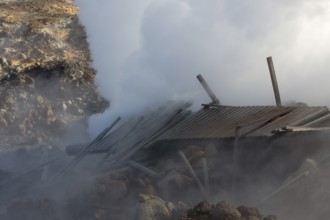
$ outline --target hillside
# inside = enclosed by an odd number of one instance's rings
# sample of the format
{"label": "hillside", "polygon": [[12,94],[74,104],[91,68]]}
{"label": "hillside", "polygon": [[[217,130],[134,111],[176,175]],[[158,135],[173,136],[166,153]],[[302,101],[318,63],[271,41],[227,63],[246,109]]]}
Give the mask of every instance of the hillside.
{"label": "hillside", "polygon": [[74,5],[72,1],[58,0],[41,0],[37,1],[29,0],[1,0],[0,5],[0,126],[1,150],[11,149],[15,146],[41,145],[54,143],[65,134],[75,132],[77,136],[86,131],[86,120],[91,114],[103,112],[110,104],[99,95],[94,84],[95,71],[91,66],[91,57],[84,29],[78,20],[79,8]]}

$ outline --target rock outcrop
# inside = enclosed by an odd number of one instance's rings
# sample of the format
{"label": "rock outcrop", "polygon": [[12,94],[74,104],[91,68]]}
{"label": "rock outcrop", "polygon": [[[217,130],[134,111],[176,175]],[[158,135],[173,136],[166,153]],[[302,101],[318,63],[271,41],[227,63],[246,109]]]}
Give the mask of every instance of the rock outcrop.
{"label": "rock outcrop", "polygon": [[95,72],[91,65],[91,57],[84,29],[78,20],[79,8],[74,5],[72,1],[64,0],[9,0],[0,2],[0,127],[1,149],[22,145],[50,144],[67,132],[74,126],[83,126],[82,132],[86,127],[86,118],[92,114],[104,111],[110,105],[98,93],[94,85]]}

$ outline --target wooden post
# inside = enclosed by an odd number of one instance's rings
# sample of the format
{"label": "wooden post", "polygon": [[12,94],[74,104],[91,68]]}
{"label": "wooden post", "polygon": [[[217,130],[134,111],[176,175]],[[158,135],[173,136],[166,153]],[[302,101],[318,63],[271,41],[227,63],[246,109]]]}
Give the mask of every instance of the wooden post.
{"label": "wooden post", "polygon": [[287,183],[286,183],[280,187],[275,191],[266,197],[257,204],[257,206],[260,206],[261,205],[273,197],[281,192],[286,188],[291,185],[303,178],[309,175],[310,173],[310,171],[306,171],[302,173],[297,176]]}
{"label": "wooden post", "polygon": [[204,88],[211,99],[212,100],[212,104],[216,104],[221,105],[219,100],[215,95],[208,85],[200,73],[198,76],[197,74],[197,78],[202,85],[203,87]]}
{"label": "wooden post", "polygon": [[194,179],[199,187],[203,195],[206,200],[210,201],[210,197],[207,192],[205,188],[202,184],[193,168],[192,167],[190,163],[183,152],[181,151],[179,151],[179,154],[182,160],[186,166],[191,175]]}
{"label": "wooden post", "polygon": [[203,158],[202,161],[203,167],[204,179],[204,183],[207,194],[208,195],[210,195],[210,190],[209,179],[209,175],[207,162],[206,158]]}
{"label": "wooden post", "polygon": [[276,102],[276,106],[281,106],[282,104],[281,105],[281,100],[279,90],[277,81],[274,67],[272,57],[267,57],[267,61],[269,69],[272,82],[275,98]]}
{"label": "wooden post", "polygon": [[150,169],[136,162],[132,161],[128,161],[128,164],[133,167],[151,176],[152,177],[157,177],[158,175],[159,174]]}
{"label": "wooden post", "polygon": [[239,132],[241,128],[241,126],[237,125],[235,127],[235,137],[234,142],[233,157],[234,164],[237,165],[238,152],[239,142],[240,133]]}

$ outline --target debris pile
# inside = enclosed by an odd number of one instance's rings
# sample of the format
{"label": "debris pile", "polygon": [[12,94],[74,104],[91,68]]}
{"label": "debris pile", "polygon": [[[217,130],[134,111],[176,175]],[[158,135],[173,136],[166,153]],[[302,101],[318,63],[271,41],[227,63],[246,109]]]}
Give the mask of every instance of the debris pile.
{"label": "debris pile", "polygon": [[277,220],[277,217],[275,215],[271,215],[263,216],[260,211],[260,210],[254,207],[239,206],[237,209],[234,205],[227,201],[223,201],[219,202],[215,205],[211,204],[207,201],[202,201],[192,208],[188,210],[186,215],[179,218],[179,220]]}
{"label": "debris pile", "polygon": [[[216,142],[207,141],[203,143],[182,145],[175,143],[166,146],[164,150],[159,145],[140,152],[137,157],[133,157],[116,167],[110,162],[105,162],[102,167],[92,167],[80,174],[79,166],[62,177],[56,182],[49,181],[43,188],[28,188],[31,194],[16,195],[10,198],[6,206],[6,214],[0,219],[11,220],[22,219],[22,215],[27,219],[32,219],[36,216],[40,216],[44,219],[65,220],[115,219],[130,220],[167,219],[190,220],[215,220],[219,219],[244,220],[274,220],[278,217],[264,214],[274,213],[281,219],[288,217],[295,219],[301,219],[305,216],[323,217],[330,216],[326,208],[321,206],[317,201],[328,202],[330,197],[323,191],[329,184],[328,157],[323,153],[323,160],[317,162],[312,159],[306,159],[292,172],[282,178],[267,167],[273,162],[268,160],[264,167],[257,166],[258,172],[251,172],[245,163],[242,167],[234,163],[232,151]],[[251,162],[251,158],[256,158],[257,152],[252,152],[250,148],[248,152],[241,150],[244,158]],[[269,154],[278,157],[286,155],[288,151],[275,154],[270,150]],[[263,186],[271,187],[265,193],[261,194]],[[294,205],[299,199],[303,211]],[[40,178],[40,173],[33,175],[28,178]],[[264,180],[273,181],[273,185],[265,184]],[[6,195],[7,188],[3,188],[2,195]],[[277,173],[279,165],[275,163],[274,166]],[[7,174],[3,172],[3,179],[8,178]],[[284,161],[280,158],[279,162],[283,167]],[[234,206],[231,202],[239,205],[244,204],[244,206]],[[245,140],[241,140],[240,144],[244,146]],[[49,217],[49,212],[56,213]],[[266,158],[259,157],[261,161]],[[269,157],[263,152],[264,157]]]}
{"label": "debris pile", "polygon": [[59,204],[55,201],[48,198],[43,198],[45,199],[36,199],[38,200],[30,199],[23,199],[12,202],[12,203],[7,209],[7,214],[1,219],[16,220],[22,219],[29,220],[36,220],[40,219],[55,220],[60,220],[61,216],[59,212],[59,208],[60,204]]}
{"label": "debris pile", "polygon": [[[14,194],[7,199],[8,186],[4,184],[2,191],[5,200],[6,214],[2,219],[14,220],[23,218],[30,219],[38,218],[60,220],[119,219],[125,220],[172,219],[202,219],[197,208],[191,208],[205,196],[198,185],[195,178],[201,179],[202,185],[204,186],[203,160],[206,158],[210,161],[221,155],[214,144],[203,147],[195,145],[180,148],[197,176],[193,177],[178,153],[164,154],[162,157],[148,163],[135,162],[131,161],[124,166],[119,167],[115,170],[104,170],[108,173],[98,173],[82,174],[75,170],[68,176],[64,176],[57,182],[52,185],[52,180],[45,184],[39,184],[41,172],[36,170],[33,175],[28,175],[22,178],[18,182],[24,181],[26,193]],[[210,187],[204,187],[208,192],[220,199],[221,195],[220,191],[230,190],[230,186],[225,184],[231,177],[221,176],[223,183],[219,183],[220,176],[215,174],[223,172],[228,173],[227,167],[219,169],[219,163],[213,165],[209,162],[210,175],[209,182]],[[209,211],[212,215],[223,215],[216,208],[210,205]],[[11,181],[11,187],[18,188],[19,183]],[[52,163],[49,168],[54,171]],[[216,199],[212,195],[212,200]]]}
{"label": "debris pile", "polygon": [[[120,117],[88,144],[71,145],[67,151],[74,159],[65,157],[62,151],[49,145],[56,145],[56,139],[64,138],[69,130],[82,134],[86,131],[86,119],[92,114],[104,111],[108,104],[97,92],[94,83],[95,72],[90,66],[91,60],[85,33],[77,18],[78,8],[69,0],[17,0],[0,2],[0,126],[1,150],[21,145],[26,149],[30,146],[43,146],[36,154],[24,150],[15,160],[15,166],[29,168],[22,171],[0,166],[0,219],[9,220],[27,219],[74,220],[105,220],[109,219],[130,220],[277,220],[277,216],[261,214],[260,207],[267,212],[278,211],[278,216],[302,217],[311,208],[310,217],[316,216],[326,219],[330,216],[327,210],[312,203],[318,200],[328,204],[330,200],[327,189],[330,182],[327,159],[306,159],[326,147],[318,142],[321,134],[329,138],[330,112],[327,107],[281,106],[279,94],[275,94],[277,106],[253,106],[247,107],[223,106],[201,76],[197,77],[213,101],[195,113],[190,110],[191,102],[170,102],[146,115],[132,118],[117,126]],[[303,209],[299,215],[291,211],[298,198]],[[268,58],[271,74],[275,74],[272,61]],[[237,207],[230,202],[251,205]],[[282,206],[283,201],[287,202],[287,207]],[[74,134],[69,132],[71,141]],[[88,140],[78,139],[82,143]]]}

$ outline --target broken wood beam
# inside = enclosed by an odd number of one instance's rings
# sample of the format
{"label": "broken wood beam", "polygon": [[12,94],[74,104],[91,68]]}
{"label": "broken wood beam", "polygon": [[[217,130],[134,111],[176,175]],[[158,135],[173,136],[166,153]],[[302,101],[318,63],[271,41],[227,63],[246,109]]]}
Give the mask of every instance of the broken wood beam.
{"label": "broken wood beam", "polygon": [[209,176],[209,172],[207,163],[207,159],[205,157],[203,158],[202,159],[203,170],[204,178],[204,183],[207,194],[208,195],[210,195],[210,191]]}
{"label": "broken wood beam", "polygon": [[57,158],[52,160],[51,160],[41,164],[35,167],[29,169],[18,174],[14,175],[8,179],[3,180],[5,181],[0,182],[0,186],[2,186],[18,179],[19,178],[31,173],[46,166],[59,160],[59,158]]}
{"label": "broken wood beam", "polygon": [[221,105],[219,99],[218,99],[210,88],[201,74],[197,75],[197,78],[203,87],[206,91],[210,98],[211,98],[212,102],[211,104]]}
{"label": "broken wood beam", "polygon": [[233,157],[233,161],[235,165],[237,165],[238,155],[239,142],[240,132],[241,127],[240,125],[236,125],[235,128],[235,137],[234,142]]}
{"label": "broken wood beam", "polygon": [[196,182],[201,191],[203,195],[206,200],[210,201],[210,197],[205,188],[199,179],[196,173],[192,167],[190,163],[185,155],[182,151],[179,151],[179,155],[186,166],[189,172]]}
{"label": "broken wood beam", "polygon": [[152,177],[156,177],[160,175],[159,174],[148,168],[136,162],[130,160],[129,162],[128,160],[128,164],[133,167],[143,172]]}
{"label": "broken wood beam", "polygon": [[87,143],[80,143],[76,144],[72,144],[68,145],[65,147],[65,151],[68,156],[74,156],[78,154],[90,144]]}
{"label": "broken wood beam", "polygon": [[280,187],[272,193],[266,197],[257,204],[257,206],[259,206],[263,204],[270,199],[276,195],[280,193],[286,188],[291,185],[303,178],[309,175],[310,173],[310,171],[305,171],[294,178]]}
{"label": "broken wood beam", "polygon": [[281,99],[278,85],[276,76],[273,62],[272,57],[267,57],[268,68],[269,68],[271,79],[273,87],[276,103],[276,106],[282,106],[281,101]]}
{"label": "broken wood beam", "polygon": [[58,178],[66,174],[67,172],[75,167],[88,153],[89,149],[91,148],[105,137],[109,132],[121,119],[121,117],[118,117],[110,126],[105,129],[89,144],[82,150],[78,153],[78,155],[74,158],[61,170],[56,174],[54,176],[53,181],[54,181]]}

